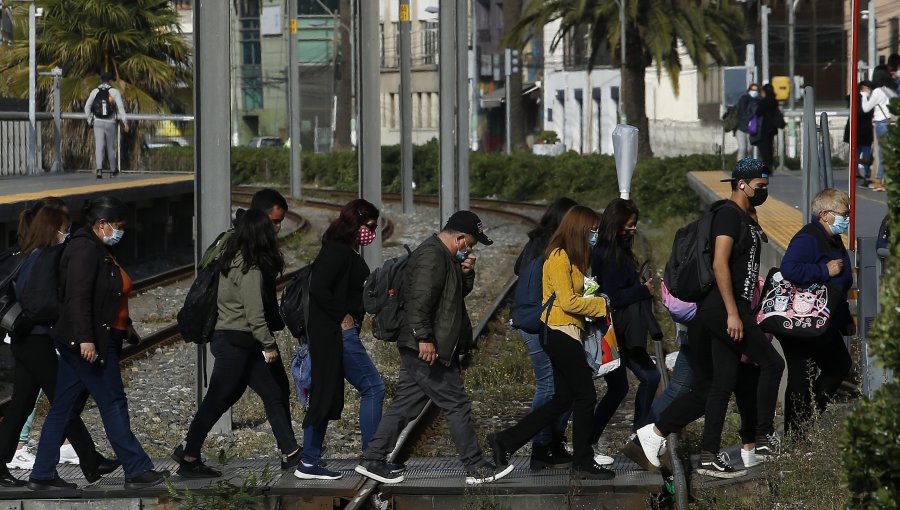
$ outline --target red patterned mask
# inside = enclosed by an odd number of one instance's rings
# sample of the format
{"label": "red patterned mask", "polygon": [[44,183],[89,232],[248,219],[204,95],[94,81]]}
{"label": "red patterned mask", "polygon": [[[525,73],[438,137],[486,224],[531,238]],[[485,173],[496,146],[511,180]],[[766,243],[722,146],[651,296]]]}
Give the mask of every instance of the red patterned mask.
{"label": "red patterned mask", "polygon": [[375,240],[376,236],[376,231],[372,231],[365,225],[361,225],[358,230],[358,238],[360,246],[368,246]]}

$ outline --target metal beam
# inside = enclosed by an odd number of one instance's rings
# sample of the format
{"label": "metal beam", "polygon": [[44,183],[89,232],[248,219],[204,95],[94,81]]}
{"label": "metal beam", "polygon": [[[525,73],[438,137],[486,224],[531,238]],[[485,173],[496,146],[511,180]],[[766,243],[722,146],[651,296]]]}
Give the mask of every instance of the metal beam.
{"label": "metal beam", "polygon": [[457,7],[454,1],[442,1],[439,6],[439,30],[440,34],[439,61],[439,115],[440,171],[439,218],[441,227],[458,208],[457,195],[456,138],[455,134],[456,122],[457,63],[456,56],[456,25]]}
{"label": "metal beam", "polygon": [[29,4],[29,45],[28,49],[29,55],[28,89],[28,105],[29,121],[27,133],[27,174],[34,175],[38,173],[38,165],[39,161],[37,155],[38,151],[36,121],[36,78],[37,74],[36,67],[36,7],[34,1]]}
{"label": "metal beam", "polygon": [[473,70],[469,69],[468,46],[468,20],[469,4],[468,0],[457,0],[457,51],[456,55],[457,77],[457,146],[458,188],[457,205],[460,210],[469,209],[469,134],[470,123],[469,84],[469,73]]}
{"label": "metal beam", "polygon": [[[194,38],[195,172],[196,260],[199,261],[204,251],[215,239],[219,233],[229,228],[231,215],[230,180],[230,132],[231,112],[230,89],[230,28],[229,13],[230,3],[219,0],[198,0],[195,4],[194,21]],[[208,381],[204,376],[211,375],[214,358],[209,351],[208,345],[197,346],[196,395],[198,406],[206,392]],[[229,409],[219,420],[212,431],[220,433],[231,433],[231,413]],[[205,357],[207,370],[200,370]]]}
{"label": "metal beam", "polygon": [[399,84],[400,120],[401,135],[400,139],[401,151],[401,186],[402,212],[406,214],[413,212],[413,152],[412,129],[412,115],[411,68],[412,60],[411,56],[410,9],[410,0],[399,0],[400,86]]}
{"label": "metal beam", "polygon": [[299,82],[300,84],[297,51],[298,42],[297,37],[297,0],[285,0],[287,7],[288,26],[287,35],[288,49],[287,53],[288,79],[288,111],[289,121],[288,128],[290,143],[291,196],[295,199],[301,199],[302,188],[301,175],[301,121],[300,116],[301,112]]}
{"label": "metal beam", "polygon": [[[358,42],[360,71],[358,75],[360,86],[359,109],[360,121],[358,142],[359,176],[361,197],[367,200],[380,210],[382,206],[380,87],[380,53],[379,2],[369,1],[362,1],[358,3],[359,22]],[[363,256],[370,268],[380,267],[383,260],[381,237],[377,235],[375,241],[362,249]]]}

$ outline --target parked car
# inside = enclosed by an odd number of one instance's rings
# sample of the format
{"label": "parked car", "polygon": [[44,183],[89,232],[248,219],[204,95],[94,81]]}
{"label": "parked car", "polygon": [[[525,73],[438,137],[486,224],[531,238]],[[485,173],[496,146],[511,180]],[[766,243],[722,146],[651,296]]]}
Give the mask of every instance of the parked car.
{"label": "parked car", "polygon": [[284,141],[281,138],[273,136],[258,136],[260,137],[255,137],[250,140],[246,146],[256,148],[265,147],[284,147],[285,145]]}
{"label": "parked car", "polygon": [[168,147],[186,147],[192,145],[186,138],[178,136],[155,136],[149,135],[144,138],[144,147],[148,149],[152,149]]}

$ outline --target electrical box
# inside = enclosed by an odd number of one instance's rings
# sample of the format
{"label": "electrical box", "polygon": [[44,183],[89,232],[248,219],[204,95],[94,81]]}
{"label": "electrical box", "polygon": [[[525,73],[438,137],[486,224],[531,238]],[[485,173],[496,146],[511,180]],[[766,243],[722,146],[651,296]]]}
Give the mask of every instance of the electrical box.
{"label": "electrical box", "polygon": [[770,80],[775,92],[775,99],[778,101],[786,101],[789,99],[791,91],[790,78],[787,76],[775,76]]}

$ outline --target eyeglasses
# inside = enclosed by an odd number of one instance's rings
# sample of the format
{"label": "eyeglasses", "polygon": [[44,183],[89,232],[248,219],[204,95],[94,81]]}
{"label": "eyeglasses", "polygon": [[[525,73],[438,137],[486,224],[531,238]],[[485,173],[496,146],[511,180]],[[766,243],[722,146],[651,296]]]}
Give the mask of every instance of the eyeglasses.
{"label": "eyeglasses", "polygon": [[850,215],[850,209],[845,212],[840,212],[832,210],[828,210],[824,212],[828,212],[834,215],[845,217]]}

